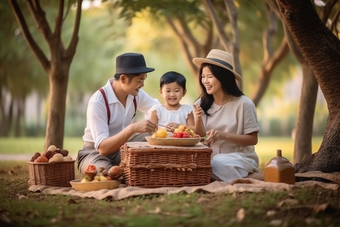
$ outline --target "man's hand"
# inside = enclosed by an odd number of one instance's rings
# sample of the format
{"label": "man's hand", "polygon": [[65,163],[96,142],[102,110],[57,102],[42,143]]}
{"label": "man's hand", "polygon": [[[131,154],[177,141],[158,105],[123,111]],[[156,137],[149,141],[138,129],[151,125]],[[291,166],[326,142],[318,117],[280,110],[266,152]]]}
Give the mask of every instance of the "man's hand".
{"label": "man's hand", "polygon": [[132,124],[133,128],[133,131],[136,133],[148,133],[152,134],[157,131],[158,127],[157,124],[155,124],[149,120],[142,120],[144,121],[137,122]]}

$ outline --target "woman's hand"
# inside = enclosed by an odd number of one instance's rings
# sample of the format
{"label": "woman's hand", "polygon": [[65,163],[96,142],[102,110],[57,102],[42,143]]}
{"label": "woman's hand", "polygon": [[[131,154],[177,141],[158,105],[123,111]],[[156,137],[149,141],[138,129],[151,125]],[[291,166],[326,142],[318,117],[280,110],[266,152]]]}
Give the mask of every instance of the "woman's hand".
{"label": "woman's hand", "polygon": [[194,103],[194,108],[193,113],[196,119],[200,119],[203,114],[204,116],[204,112],[203,109],[199,106],[201,105],[195,104]]}
{"label": "woman's hand", "polygon": [[209,145],[219,140],[221,140],[225,139],[224,133],[218,130],[212,129],[210,130],[206,133],[209,136],[206,141],[207,141],[207,145],[208,143]]}
{"label": "woman's hand", "polygon": [[206,143],[210,145],[210,144],[215,142],[219,140],[227,140],[231,143],[241,146],[252,146],[257,144],[258,138],[258,132],[255,132],[247,134],[235,134],[228,132],[223,132],[218,130],[212,129],[205,133],[209,136],[206,140]]}

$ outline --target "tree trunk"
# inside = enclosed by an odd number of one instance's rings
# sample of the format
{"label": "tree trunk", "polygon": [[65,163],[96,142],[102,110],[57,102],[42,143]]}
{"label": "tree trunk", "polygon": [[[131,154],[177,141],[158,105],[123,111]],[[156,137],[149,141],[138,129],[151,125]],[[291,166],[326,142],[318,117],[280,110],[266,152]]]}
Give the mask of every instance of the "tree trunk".
{"label": "tree trunk", "polygon": [[3,137],[4,137],[6,132],[8,132],[7,127],[7,117],[5,107],[5,94],[6,92],[0,87],[0,119],[1,123],[0,136]]}
{"label": "tree trunk", "polygon": [[297,163],[301,162],[312,154],[312,145],[311,141],[313,129],[313,124],[315,108],[316,101],[318,88],[318,84],[310,67],[305,61],[302,65],[303,82],[301,94],[300,99],[299,110],[296,125],[295,137],[294,150],[294,158],[293,163]]}
{"label": "tree trunk", "polygon": [[56,66],[54,71],[53,69],[49,74],[49,82],[50,86],[49,99],[49,104],[47,121],[45,142],[44,149],[46,150],[48,146],[53,145],[57,146],[59,148],[63,148],[63,144],[64,126],[65,119],[66,101],[67,89],[69,70],[67,66],[61,62]]}
{"label": "tree trunk", "polygon": [[338,39],[323,23],[316,12],[314,7],[310,1],[302,0],[277,0],[282,19],[296,43],[304,58],[311,67],[323,93],[329,109],[329,116],[327,122],[323,140],[318,152],[310,156],[302,162],[295,164],[296,172],[316,171],[331,172],[340,171],[340,105],[340,76],[338,72],[340,71],[340,43]]}

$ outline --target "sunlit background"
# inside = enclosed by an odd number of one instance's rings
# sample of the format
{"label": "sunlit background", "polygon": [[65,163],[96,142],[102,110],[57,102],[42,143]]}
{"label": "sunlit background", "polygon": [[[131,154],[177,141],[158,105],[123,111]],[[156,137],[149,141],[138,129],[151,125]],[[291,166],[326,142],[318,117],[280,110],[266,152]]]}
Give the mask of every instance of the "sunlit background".
{"label": "sunlit background", "polygon": [[[79,35],[80,39],[77,47],[77,51],[70,70],[65,128],[65,136],[81,137],[86,123],[85,115],[87,103],[92,93],[105,84],[115,74],[115,56],[125,52],[139,52],[144,54],[148,66],[156,68],[154,72],[148,74],[144,89],[152,96],[162,101],[158,93],[159,79],[163,73],[171,70],[180,72],[186,76],[188,93],[182,100],[182,104],[192,104],[198,96],[199,92],[195,79],[195,75],[191,74],[184,60],[179,40],[165,22],[161,20],[154,20],[147,10],[137,14],[130,24],[118,17],[118,13],[108,8],[107,3],[103,3],[99,0],[83,2],[83,10]],[[21,136],[44,136],[48,103],[48,78],[35,57],[28,48],[13,17],[10,23],[12,34],[2,34],[3,41],[2,45],[8,41],[9,45],[1,48],[1,57],[11,60],[6,70],[14,75],[10,77],[9,87],[1,89],[1,94],[6,112],[10,107],[13,91],[26,89],[24,118],[20,122]],[[269,87],[257,108],[259,121],[261,129],[260,136],[271,136],[292,137],[298,111],[302,80],[301,69],[290,53],[274,71]],[[243,83],[243,91],[249,97],[253,94],[258,76],[263,53],[262,40],[262,31],[266,25],[262,3],[255,3],[245,10],[240,8],[238,19],[241,43],[240,57],[242,69]],[[317,100],[313,132],[313,136],[322,136],[328,114],[326,103],[320,90]],[[64,41],[67,46],[73,28],[74,14],[71,9],[70,15],[66,19],[63,28]],[[36,27],[32,26],[32,30],[38,43],[45,43]],[[57,9],[48,10],[48,19],[52,21]],[[8,134],[13,135],[13,127]],[[199,38],[200,34],[198,30],[196,34]],[[143,117],[140,113],[137,119]]]}

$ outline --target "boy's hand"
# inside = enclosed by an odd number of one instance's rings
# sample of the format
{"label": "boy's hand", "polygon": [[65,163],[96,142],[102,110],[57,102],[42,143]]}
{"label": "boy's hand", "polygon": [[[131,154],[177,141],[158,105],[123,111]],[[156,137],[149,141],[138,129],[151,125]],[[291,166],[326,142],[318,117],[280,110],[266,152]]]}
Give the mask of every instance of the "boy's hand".
{"label": "boy's hand", "polygon": [[177,123],[169,123],[166,127],[167,131],[172,132],[174,132],[175,129],[179,127],[177,126],[181,125]]}

